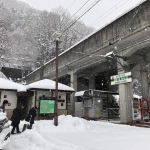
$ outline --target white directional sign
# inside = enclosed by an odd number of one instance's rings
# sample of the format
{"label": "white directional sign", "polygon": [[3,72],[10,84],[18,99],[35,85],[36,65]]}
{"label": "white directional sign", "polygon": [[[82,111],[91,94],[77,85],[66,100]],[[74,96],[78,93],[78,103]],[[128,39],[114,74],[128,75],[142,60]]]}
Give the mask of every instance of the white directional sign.
{"label": "white directional sign", "polygon": [[132,77],[131,72],[126,73],[113,76],[111,76],[111,85],[114,85],[119,84],[132,82]]}

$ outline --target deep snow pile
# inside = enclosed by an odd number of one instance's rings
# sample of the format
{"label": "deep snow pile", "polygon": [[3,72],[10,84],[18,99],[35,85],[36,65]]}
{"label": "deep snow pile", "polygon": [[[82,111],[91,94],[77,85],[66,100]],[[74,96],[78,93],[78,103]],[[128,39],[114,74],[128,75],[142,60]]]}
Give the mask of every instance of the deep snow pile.
{"label": "deep snow pile", "polygon": [[92,121],[87,121],[83,119],[75,117],[67,116],[59,116],[59,124],[56,128],[53,124],[53,121],[51,120],[36,121],[34,126],[32,130],[27,130],[23,133],[16,135],[11,135],[11,142],[6,146],[5,150],[62,150],[139,150],[150,147],[150,129],[146,128],[133,127],[122,125],[118,125],[106,122]]}

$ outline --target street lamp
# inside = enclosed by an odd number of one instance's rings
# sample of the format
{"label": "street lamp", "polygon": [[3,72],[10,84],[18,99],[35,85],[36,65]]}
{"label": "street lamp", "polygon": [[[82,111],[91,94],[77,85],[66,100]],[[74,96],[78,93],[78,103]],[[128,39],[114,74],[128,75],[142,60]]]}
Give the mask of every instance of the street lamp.
{"label": "street lamp", "polygon": [[55,92],[55,105],[54,120],[54,125],[57,126],[58,126],[58,114],[57,110],[58,98],[58,52],[59,54],[58,50],[58,46],[61,41],[60,42],[61,34],[60,33],[56,33],[56,32],[52,35],[54,36],[54,40],[56,43],[56,62],[55,60],[56,68],[56,77]]}

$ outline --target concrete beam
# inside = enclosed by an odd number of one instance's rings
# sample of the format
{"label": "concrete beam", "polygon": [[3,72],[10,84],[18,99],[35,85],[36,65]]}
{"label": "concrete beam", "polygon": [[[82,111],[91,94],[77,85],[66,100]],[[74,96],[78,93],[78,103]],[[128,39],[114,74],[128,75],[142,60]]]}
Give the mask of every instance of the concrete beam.
{"label": "concrete beam", "polygon": [[[146,1],[140,6],[140,10],[133,20],[133,16],[135,15],[136,8],[132,10],[118,19],[113,22],[97,32],[93,34],[79,43],[73,46],[67,50],[59,56],[59,64],[60,76],[61,76],[70,71],[66,66],[66,65],[73,69],[82,70],[102,63],[106,60],[98,56],[103,55],[104,55],[109,52],[115,50],[117,52],[123,51],[123,56],[129,56],[136,52],[138,50],[143,48],[147,46],[149,46],[149,34],[148,34],[150,26],[150,20],[149,22],[150,15],[150,11],[149,7],[150,5],[150,1]],[[55,74],[55,59],[52,59],[51,61],[44,65],[43,74],[44,78],[46,77],[53,78]],[[40,68],[28,76],[27,77],[27,83],[30,83],[40,78],[40,72],[41,68]],[[111,42],[118,47],[118,49],[114,49],[114,46],[110,46],[109,43]],[[124,23],[127,21],[128,22],[133,22],[130,24]]]}

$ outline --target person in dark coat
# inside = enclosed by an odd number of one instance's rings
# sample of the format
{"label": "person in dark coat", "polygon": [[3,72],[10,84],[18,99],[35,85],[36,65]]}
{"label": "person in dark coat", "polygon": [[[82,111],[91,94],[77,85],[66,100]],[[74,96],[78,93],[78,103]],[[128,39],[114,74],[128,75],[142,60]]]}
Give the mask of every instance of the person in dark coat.
{"label": "person in dark coat", "polygon": [[22,133],[19,131],[19,127],[20,121],[22,117],[22,109],[24,109],[24,105],[21,105],[21,107],[18,107],[13,110],[13,114],[11,118],[12,124],[11,124],[13,127],[11,133],[12,134],[16,134],[14,132],[16,128],[17,132],[18,133]]}
{"label": "person in dark coat", "polygon": [[36,111],[35,107],[32,107],[29,111],[29,113],[26,119],[26,121],[30,122],[30,127],[29,125],[28,129],[32,129],[32,124],[33,126],[36,115]]}
{"label": "person in dark coat", "polygon": [[5,100],[4,99],[3,104],[4,105],[0,106],[0,109],[3,109],[3,114],[5,111],[5,106],[8,106],[8,102],[9,101]]}

